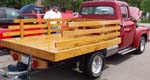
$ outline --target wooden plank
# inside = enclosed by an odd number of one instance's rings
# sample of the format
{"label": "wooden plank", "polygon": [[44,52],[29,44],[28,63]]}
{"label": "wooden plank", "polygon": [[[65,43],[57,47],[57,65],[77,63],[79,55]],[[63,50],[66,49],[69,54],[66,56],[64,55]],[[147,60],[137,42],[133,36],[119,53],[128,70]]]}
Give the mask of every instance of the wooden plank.
{"label": "wooden plank", "polygon": [[120,32],[115,32],[106,34],[105,35],[104,39],[106,40],[109,39],[120,36]]}
{"label": "wooden plank", "polygon": [[82,55],[91,53],[92,52],[96,51],[110,47],[114,45],[119,45],[117,44],[121,43],[121,38],[117,38],[115,39],[106,41],[93,44],[83,46],[69,49],[61,50],[63,51],[58,51],[55,55],[55,62],[67,59],[75,57]]}
{"label": "wooden plank", "polygon": [[51,32],[51,28],[49,27],[51,27],[51,23],[48,19],[47,21],[47,25],[48,29],[47,28],[48,35],[49,37],[51,33],[49,32]]}
{"label": "wooden plank", "polygon": [[22,20],[26,23],[35,22],[47,22],[47,20],[54,21],[63,21],[61,20],[69,21],[70,19],[71,18],[66,18],[64,19],[16,19],[15,18],[14,23],[20,23],[20,20]]}
{"label": "wooden plank", "polygon": [[110,20],[106,21],[88,21],[74,22],[69,22],[68,25],[70,27],[75,27],[88,26],[86,27],[91,26],[104,25],[115,24],[120,24],[120,20]]}
{"label": "wooden plank", "polygon": [[20,21],[24,21],[24,23],[35,22],[47,22],[47,19],[16,19],[15,18],[14,23],[20,23]]}
{"label": "wooden plank", "polygon": [[34,57],[38,57],[38,58],[50,61],[55,61],[55,56],[54,58],[55,54],[54,53],[49,51],[50,50],[46,50],[39,48],[35,47],[31,46],[33,47],[30,46],[17,43],[9,41],[3,40],[1,40],[0,43],[1,45],[13,50],[18,51],[27,55],[33,55]]}
{"label": "wooden plank", "polygon": [[24,23],[21,19],[20,24],[20,36],[22,40],[24,37]]}
{"label": "wooden plank", "polygon": [[73,18],[69,20],[72,21],[95,21],[100,19],[94,19],[82,18]]}
{"label": "wooden plank", "polygon": [[68,31],[64,31],[63,34],[64,37],[74,36],[81,35],[89,34],[96,33],[100,33],[104,32],[105,28],[99,28],[95,29],[84,29],[80,30]]}
{"label": "wooden plank", "polygon": [[[24,31],[24,35],[26,35],[33,34],[31,35],[42,33],[47,33],[49,32],[45,29],[39,29],[37,30],[28,30]],[[3,35],[4,37],[9,36],[16,36],[20,35],[20,31],[14,31],[12,32],[7,32],[3,33]],[[61,32],[61,30],[59,29],[52,29],[51,32]]]}
{"label": "wooden plank", "polygon": [[77,30],[71,31],[64,31],[63,34],[64,37],[74,36],[81,35],[89,34],[96,33],[100,33],[107,32],[115,30],[120,30],[120,26],[114,26],[110,27],[106,27],[102,28],[90,29]]}
{"label": "wooden plank", "polygon": [[13,36],[20,35],[20,32],[16,31],[12,32],[7,32],[3,33],[3,35],[4,37],[9,36]]}
{"label": "wooden plank", "polygon": [[93,36],[95,35],[85,37],[81,38],[83,37],[79,38],[76,38],[71,40],[59,41],[55,43],[55,45],[56,49],[60,50],[72,48],[76,47],[90,44],[98,42],[105,40],[109,40],[115,37],[118,37],[120,34],[120,32],[115,32],[111,33],[108,33],[110,34],[95,36],[97,35]]}
{"label": "wooden plank", "polygon": [[[45,24],[31,24],[29,25],[24,25],[24,29],[35,28],[44,28],[48,26]],[[13,30],[20,29],[20,25],[12,25],[8,27],[9,30]]]}
{"label": "wooden plank", "polygon": [[105,28],[104,32],[117,31],[121,29],[121,27],[119,26],[114,26],[110,27],[103,27]]}
{"label": "wooden plank", "polygon": [[[16,43],[16,44],[22,44],[22,45],[26,45],[31,47],[36,47],[37,48],[45,49],[48,50],[48,49],[51,49],[51,46],[54,46],[54,42],[53,41],[55,41],[55,38],[57,39],[59,39],[59,38],[57,38],[57,36],[54,37],[52,35],[53,39],[49,40],[47,37],[49,37],[47,35],[31,36],[30,37],[24,37],[24,39],[14,38],[13,39],[8,39],[8,41],[10,41]],[[53,40],[54,39],[54,40]],[[53,45],[52,45],[53,44]]]}
{"label": "wooden plank", "polygon": [[32,30],[28,31],[24,31],[24,33],[25,35],[32,34],[45,33],[48,31],[44,29],[42,30],[34,30],[30,31]]}
{"label": "wooden plank", "polygon": [[55,45],[56,49],[60,50],[72,48],[79,46],[87,45],[93,43],[101,41],[104,37],[103,35],[98,36],[94,36],[94,35],[90,37],[89,36],[85,37],[73,38],[75,39],[62,41],[55,42]]}
{"label": "wooden plank", "polygon": [[[46,30],[31,30],[33,31],[29,30],[28,31],[24,31],[24,35],[34,34],[45,33],[48,31]],[[3,36],[16,36],[20,35],[20,32],[19,31],[16,31],[12,32],[7,32],[3,33]]]}

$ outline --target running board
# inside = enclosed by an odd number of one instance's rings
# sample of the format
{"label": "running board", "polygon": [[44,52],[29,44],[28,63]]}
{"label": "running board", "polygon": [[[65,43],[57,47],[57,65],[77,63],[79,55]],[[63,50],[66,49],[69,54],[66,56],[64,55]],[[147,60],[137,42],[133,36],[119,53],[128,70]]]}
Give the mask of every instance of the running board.
{"label": "running board", "polygon": [[128,53],[132,52],[136,50],[136,48],[127,48],[125,49],[124,49],[118,52],[119,54],[124,55]]}

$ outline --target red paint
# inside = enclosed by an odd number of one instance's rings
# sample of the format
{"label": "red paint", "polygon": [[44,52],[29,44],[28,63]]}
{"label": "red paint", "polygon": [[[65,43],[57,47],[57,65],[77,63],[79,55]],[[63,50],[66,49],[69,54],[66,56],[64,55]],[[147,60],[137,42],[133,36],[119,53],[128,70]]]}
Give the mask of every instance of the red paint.
{"label": "red paint", "polygon": [[38,67],[38,61],[34,60],[32,62],[32,68],[35,69]]}
{"label": "red paint", "polygon": [[[81,4],[81,6],[80,11],[81,12],[82,8],[84,7],[105,6],[113,7],[114,11],[114,15],[105,15],[89,14],[82,15],[81,13],[79,15],[79,17],[84,18],[98,19],[107,20],[120,20],[121,22],[121,32],[120,30],[121,36],[120,34],[121,38],[121,44],[119,44],[119,50],[129,47],[139,48],[138,47],[140,40],[140,38],[142,35],[146,35],[148,38],[149,33],[148,28],[144,27],[137,27],[135,22],[132,20],[130,16],[132,16],[136,18],[134,19],[139,19],[139,18],[141,14],[140,10],[138,8],[127,6],[129,5],[125,2],[120,1],[108,0],[104,1],[106,0],[101,0],[99,1],[88,1]],[[127,11],[129,17],[125,18],[123,18],[121,13],[122,13],[125,11],[121,8],[124,7],[128,10]],[[135,12],[139,12],[140,13],[136,14],[130,11],[134,10]]]}
{"label": "red paint", "polygon": [[16,54],[12,51],[10,51],[10,54],[14,61],[17,61],[19,58],[18,54]]}

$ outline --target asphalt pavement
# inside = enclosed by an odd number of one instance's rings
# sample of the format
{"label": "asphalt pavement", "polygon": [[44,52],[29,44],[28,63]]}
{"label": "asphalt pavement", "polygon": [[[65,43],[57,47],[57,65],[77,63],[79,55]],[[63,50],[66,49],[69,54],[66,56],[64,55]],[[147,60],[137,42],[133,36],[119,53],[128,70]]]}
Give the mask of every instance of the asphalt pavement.
{"label": "asphalt pavement", "polygon": [[[110,57],[106,59],[106,63],[105,68],[101,77],[95,80],[150,80],[150,44],[149,42],[146,46],[145,52],[144,53],[140,55],[136,55],[133,53],[128,54],[124,55],[117,55]],[[65,66],[60,66],[58,67],[52,68],[45,70],[36,71],[32,73],[32,79],[30,80],[87,80],[84,75],[74,70],[69,69],[64,67]],[[0,57],[0,68],[5,66],[11,63],[11,64],[14,63],[10,57],[10,56],[5,55]],[[0,79],[1,80],[5,80],[7,79],[1,78]]]}

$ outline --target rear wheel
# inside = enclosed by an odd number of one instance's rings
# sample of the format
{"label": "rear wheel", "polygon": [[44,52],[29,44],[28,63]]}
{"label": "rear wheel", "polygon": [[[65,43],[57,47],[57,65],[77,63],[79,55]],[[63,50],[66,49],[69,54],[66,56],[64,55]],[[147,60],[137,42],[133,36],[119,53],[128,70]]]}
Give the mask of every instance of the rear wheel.
{"label": "rear wheel", "polygon": [[140,40],[139,47],[136,51],[136,54],[142,54],[144,52],[145,48],[146,40],[144,36],[142,36]]}
{"label": "rear wheel", "polygon": [[87,77],[93,79],[101,76],[103,70],[104,64],[104,58],[101,52],[96,52],[98,53],[94,53],[90,55],[88,55],[85,61],[86,61],[84,66],[82,66],[82,70],[84,73],[84,75],[85,73]]}

